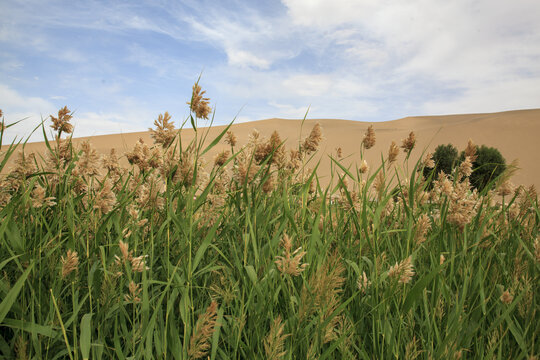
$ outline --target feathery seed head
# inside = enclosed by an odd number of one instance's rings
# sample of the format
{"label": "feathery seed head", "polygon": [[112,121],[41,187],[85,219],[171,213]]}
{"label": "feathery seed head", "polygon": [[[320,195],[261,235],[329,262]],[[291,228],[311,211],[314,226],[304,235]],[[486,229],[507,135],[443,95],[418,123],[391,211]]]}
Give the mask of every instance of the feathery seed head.
{"label": "feathery seed head", "polygon": [[216,301],[212,301],[205,313],[200,315],[191,336],[188,351],[188,355],[189,359],[197,359],[205,357],[210,347],[210,340],[214,332],[217,318],[217,309],[218,305]]}
{"label": "feathery seed head", "polygon": [[129,245],[121,240],[119,242],[119,248],[122,254],[122,259],[125,261],[130,260],[132,256],[130,251],[129,250]]}
{"label": "feathery seed head", "polygon": [[429,230],[431,227],[431,225],[429,217],[426,213],[424,213],[419,217],[415,231],[415,238],[416,244],[420,244],[424,242],[426,239],[426,235]]}
{"label": "feathery seed head", "polygon": [[373,125],[370,125],[366,131],[362,142],[364,147],[366,150],[371,148],[375,145],[376,141],[375,133],[373,129]]}
{"label": "feathery seed head", "polygon": [[170,122],[171,116],[167,111],[163,114],[159,114],[158,118],[154,122],[156,129],[149,128],[150,135],[154,140],[154,144],[161,144],[164,148],[172,143],[177,133],[174,124]]}
{"label": "feathery seed head", "polygon": [[291,253],[292,246],[292,242],[290,237],[285,233],[281,241],[281,245],[284,250],[284,256],[276,256],[275,262],[279,271],[283,274],[288,274],[292,276],[298,276],[304,271],[308,264],[302,264],[302,259],[305,255],[307,251],[302,251],[301,246]]}
{"label": "feathery seed head", "polygon": [[476,153],[477,151],[477,147],[471,139],[469,139],[468,142],[468,144],[464,152],[465,152],[465,156],[469,157],[471,161],[472,162],[474,162],[475,161],[477,157]]}
{"label": "feathery seed head", "polygon": [[101,160],[103,168],[108,172],[113,174],[120,175],[122,171],[121,170],[115,148],[111,148],[109,155],[103,155]]}
{"label": "feathery seed head", "polygon": [[112,181],[108,177],[104,181],[101,189],[96,196],[94,203],[94,209],[100,210],[101,214],[106,214],[110,212],[114,207],[117,203],[117,199],[112,189],[113,187]]}
{"label": "feathery seed head", "polygon": [[82,153],[76,161],[76,164],[73,173],[76,176],[85,176],[90,177],[95,176],[99,174],[99,160],[100,158],[95,149],[90,144],[89,140],[82,142],[81,147]]}
{"label": "feathery seed head", "polygon": [[369,167],[365,159],[363,160],[362,161],[359,169],[360,173],[364,174],[368,172],[369,171]]}
{"label": "feathery seed head", "polygon": [[472,162],[470,157],[466,156],[464,161],[460,164],[458,172],[460,180],[463,177],[469,177],[472,173]]}
{"label": "feathery seed head", "polygon": [[416,141],[415,134],[414,132],[410,132],[409,136],[406,138],[402,140],[402,147],[405,153],[410,153],[413,149],[415,145]]}
{"label": "feathery seed head", "polygon": [[129,293],[124,295],[124,299],[128,302],[139,303],[141,300],[139,296],[140,293],[142,289],[140,288],[140,284],[136,284],[133,280],[131,281],[130,281],[128,289],[129,289]]}
{"label": "feathery seed head", "polygon": [[226,150],[225,151],[221,151],[219,154],[218,153],[214,159],[214,166],[219,167],[223,166],[228,159],[230,154],[230,151]]}
{"label": "feathery seed head", "polygon": [[79,262],[78,254],[77,252],[70,249],[68,249],[65,259],[63,256],[61,257],[62,269],[62,278],[64,278],[68,276],[71,272],[76,271],[78,270],[78,266]]}
{"label": "feathery seed head", "polygon": [[278,317],[272,321],[271,327],[269,332],[264,341],[264,347],[266,355],[266,359],[271,360],[275,360],[282,359],[286,354],[286,350],[284,350],[284,345],[285,339],[291,334],[283,334],[284,330],[284,325],[279,314]]}
{"label": "feathery seed head", "polygon": [[309,136],[305,139],[303,144],[301,148],[302,152],[304,152],[308,155],[316,151],[320,142],[322,139],[322,132],[321,127],[319,123],[316,123],[312,129]]}
{"label": "feathery seed head", "polygon": [[366,274],[365,271],[363,271],[361,277],[360,275],[357,281],[357,286],[359,290],[363,293],[365,293],[367,289],[370,285],[371,283],[368,279]]}
{"label": "feathery seed head", "polygon": [[510,180],[506,180],[499,185],[497,189],[497,194],[501,196],[507,196],[513,193],[514,189],[515,188],[513,184]]}
{"label": "feathery seed head", "polygon": [[399,149],[395,141],[392,141],[392,142],[389,149],[388,156],[388,161],[389,165],[390,165],[396,161],[399,153]]}
{"label": "feathery seed head", "polygon": [[424,159],[423,162],[424,167],[429,168],[434,168],[435,164],[435,163],[432,156],[434,155],[432,153],[428,153]]}
{"label": "feathery seed head", "polygon": [[206,91],[202,91],[201,87],[197,83],[193,85],[192,97],[191,101],[187,103],[190,107],[191,112],[195,113],[196,117],[200,119],[208,119],[210,114],[212,110],[209,104],[209,98],[203,97]]}
{"label": "feathery seed head", "polygon": [[228,130],[225,137],[225,143],[229,144],[232,147],[236,146],[237,142],[237,138],[235,134],[230,130]]}
{"label": "feathery seed head", "polygon": [[388,276],[392,278],[398,278],[398,282],[406,284],[410,282],[415,274],[411,255],[407,258],[399,263],[397,263],[389,269]]}
{"label": "feathery seed head", "polygon": [[55,198],[56,197],[46,197],[46,193],[45,188],[44,188],[39,184],[38,183],[32,192],[31,196],[32,206],[35,208],[39,208],[43,206],[44,205],[48,207],[56,205]]}
{"label": "feathery seed head", "polygon": [[133,271],[138,272],[142,272],[145,270],[149,270],[149,267],[146,266],[146,261],[145,259],[149,256],[147,255],[143,255],[133,258],[131,258],[131,266]]}
{"label": "feathery seed head", "polygon": [[60,135],[63,132],[68,134],[73,132],[73,127],[70,121],[73,118],[72,113],[66,106],[59,110],[57,118],[50,114],[50,117],[53,123],[50,127],[59,132]]}
{"label": "feathery seed head", "polygon": [[511,303],[513,300],[513,295],[508,291],[510,290],[505,290],[502,294],[500,298],[500,299],[502,303],[507,305]]}

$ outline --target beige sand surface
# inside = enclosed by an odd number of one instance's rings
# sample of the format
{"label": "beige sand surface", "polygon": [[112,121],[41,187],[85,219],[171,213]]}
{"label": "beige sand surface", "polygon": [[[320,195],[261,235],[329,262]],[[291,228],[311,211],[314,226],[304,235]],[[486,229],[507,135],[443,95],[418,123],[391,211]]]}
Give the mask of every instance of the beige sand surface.
{"label": "beige sand surface", "polygon": [[[518,158],[520,169],[513,179],[514,184],[534,185],[540,190],[540,109],[511,111],[498,113],[435,116],[408,117],[392,121],[373,123],[331,119],[308,119],[304,123],[301,130],[301,120],[272,119],[236,124],[231,127],[241,145],[246,142],[250,133],[255,129],[263,136],[268,137],[276,129],[288,147],[297,146],[300,137],[306,137],[315,123],[320,123],[325,138],[320,147],[320,151],[315,160],[321,159],[319,174],[323,183],[329,181],[330,161],[328,155],[336,156],[336,148],[341,147],[347,163],[352,164],[360,159],[360,144],[367,127],[372,124],[376,133],[376,145],[365,153],[365,158],[373,169],[380,165],[381,154],[386,158],[390,144],[393,140],[400,146],[402,140],[412,131],[416,133],[417,143],[411,157],[411,162],[416,161],[423,151],[432,152],[437,145],[451,143],[460,150],[464,149],[469,138],[479,145],[483,144],[498,148],[509,163]],[[107,135],[89,138],[95,148],[102,154],[115,147],[119,154],[131,149],[140,136],[146,143],[153,143],[148,132]],[[43,151],[44,143],[32,143],[26,145],[26,151]],[[207,160],[211,160],[218,150],[229,148],[222,142],[206,155]],[[191,141],[194,133],[192,129],[183,129],[182,134],[183,141]],[[208,139],[212,139],[224,129],[223,125],[211,128]],[[405,155],[402,151],[397,160],[402,161]],[[87,138],[78,138],[73,141],[79,143]],[[199,129],[200,134],[206,129]]]}

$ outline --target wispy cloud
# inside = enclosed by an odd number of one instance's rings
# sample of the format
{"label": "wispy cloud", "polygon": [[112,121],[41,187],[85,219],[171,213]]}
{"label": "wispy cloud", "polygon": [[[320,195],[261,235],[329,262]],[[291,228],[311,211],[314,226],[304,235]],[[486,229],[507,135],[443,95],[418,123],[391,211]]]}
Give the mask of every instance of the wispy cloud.
{"label": "wispy cloud", "polygon": [[513,1],[419,0],[357,1],[287,0],[267,2],[189,0],[177,1],[142,1],[133,2],[92,0],[87,2],[6,0],[0,3],[0,10],[6,20],[0,24],[0,45],[5,51],[0,57],[0,90],[7,94],[0,105],[6,114],[39,114],[53,111],[66,104],[74,108],[81,117],[80,135],[92,134],[98,126],[112,132],[120,128],[143,129],[151,125],[158,113],[168,110],[181,119],[186,113],[185,102],[189,97],[192,84],[202,71],[202,84],[217,107],[217,123],[227,123],[240,112],[241,120],[275,117],[302,117],[306,108],[311,105],[309,117],[328,117],[375,121],[388,120],[407,115],[495,111],[540,106],[537,97],[540,86],[540,27],[536,14],[540,13],[540,3],[526,0]]}

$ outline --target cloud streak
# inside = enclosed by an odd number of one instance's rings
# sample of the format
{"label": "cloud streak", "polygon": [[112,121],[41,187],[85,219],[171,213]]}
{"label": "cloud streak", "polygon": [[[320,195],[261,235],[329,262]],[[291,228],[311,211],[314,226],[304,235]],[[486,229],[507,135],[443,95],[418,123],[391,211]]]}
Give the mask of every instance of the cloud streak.
{"label": "cloud streak", "polygon": [[[540,24],[534,15],[540,13],[540,3],[524,0],[509,3],[501,0],[490,1],[390,0],[382,2],[371,0],[349,1],[297,0],[257,3],[232,0],[222,1],[92,1],[81,3],[58,0],[44,3],[38,1],[20,2],[7,0],[0,4],[0,10],[8,20],[0,25],[0,44],[6,51],[0,57],[0,88],[5,94],[0,105],[6,114],[39,114],[67,104],[85,115],[82,124],[94,123],[107,131],[122,129],[143,129],[151,125],[158,113],[168,110],[180,120],[186,113],[185,102],[189,97],[192,84],[202,71],[202,84],[218,107],[217,123],[229,122],[240,111],[242,120],[275,117],[303,117],[302,111],[311,105],[309,117],[327,117],[374,121],[388,120],[409,115],[496,111],[540,107],[537,96],[540,91],[540,34]],[[81,125],[79,135],[91,134],[95,127]]]}

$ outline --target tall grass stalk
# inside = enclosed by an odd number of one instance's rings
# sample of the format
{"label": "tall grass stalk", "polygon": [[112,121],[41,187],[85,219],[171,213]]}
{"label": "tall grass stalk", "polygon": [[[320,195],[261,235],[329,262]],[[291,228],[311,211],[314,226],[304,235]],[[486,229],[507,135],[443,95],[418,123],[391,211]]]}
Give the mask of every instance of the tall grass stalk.
{"label": "tall grass stalk", "polygon": [[[509,192],[508,173],[479,193],[470,187],[468,169],[439,175],[424,169],[430,165],[429,156],[408,167],[416,140],[413,132],[402,144],[405,155],[400,163],[395,141],[378,164],[363,163],[365,151],[374,151],[376,126],[369,129],[360,147],[359,167],[345,167],[341,157],[332,157],[330,185],[323,185],[317,174],[317,150],[323,129],[317,126],[290,151],[275,132],[269,139],[254,133],[248,142],[238,143],[232,126],[225,127],[218,137],[209,140],[208,130],[196,129],[199,120],[209,120],[212,110],[199,84],[194,85],[189,117],[176,129],[168,113],[159,116],[152,131],[153,145],[140,140],[124,157],[130,165],[125,168],[114,153],[99,158],[89,144],[77,148],[72,141],[71,112],[65,107],[51,120],[55,139],[45,138],[47,151],[31,156],[16,142],[2,147],[0,161],[0,355],[5,358],[135,359],[335,359],[460,359],[535,359],[540,354],[539,287],[540,254],[538,197],[534,188],[518,187]],[[208,160],[209,151],[222,141],[230,146],[230,151]],[[182,141],[183,126],[190,122],[197,136],[190,142]],[[2,123],[0,141],[12,125]]]}

